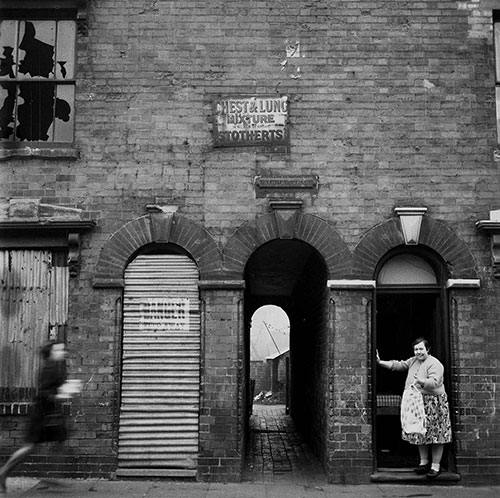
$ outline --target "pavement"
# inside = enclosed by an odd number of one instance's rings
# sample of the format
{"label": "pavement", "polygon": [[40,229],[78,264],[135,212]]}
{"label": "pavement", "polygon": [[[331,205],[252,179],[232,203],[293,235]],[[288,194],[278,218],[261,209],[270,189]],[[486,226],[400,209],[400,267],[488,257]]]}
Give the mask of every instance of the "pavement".
{"label": "pavement", "polygon": [[7,479],[8,489],[5,498],[168,498],[309,498],[444,498],[498,498],[500,494],[500,486],[468,487],[456,485],[451,486],[384,484],[348,485],[325,484],[312,486],[308,485],[280,483],[262,483],[248,482],[224,484],[220,483],[202,483],[162,480],[154,481],[150,480],[132,481],[124,480],[118,481],[94,479],[90,480],[53,480],[47,481],[30,478],[15,477]]}

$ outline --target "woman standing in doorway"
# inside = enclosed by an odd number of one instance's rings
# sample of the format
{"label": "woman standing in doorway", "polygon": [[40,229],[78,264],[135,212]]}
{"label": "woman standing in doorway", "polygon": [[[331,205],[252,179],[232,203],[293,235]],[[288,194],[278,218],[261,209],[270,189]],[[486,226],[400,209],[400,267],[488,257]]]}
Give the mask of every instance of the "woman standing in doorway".
{"label": "woman standing in doorway", "polygon": [[23,447],[14,452],[10,458],[0,470],[0,493],[6,493],[6,479],[10,472],[30,454],[39,443],[53,441],[62,442],[67,438],[66,421],[61,400],[67,399],[68,395],[61,393],[60,389],[66,379],[65,359],[66,355],[65,344],[56,342],[49,342],[40,349],[41,362],[38,392],[33,405],[33,409],[30,419],[27,442]]}
{"label": "woman standing in doorway", "polygon": [[405,389],[410,389],[413,384],[422,394],[426,420],[426,434],[410,434],[402,431],[402,439],[418,446],[420,458],[420,465],[414,470],[418,474],[426,474],[429,479],[435,479],[441,472],[441,461],[443,454],[444,444],[451,442],[452,436],[448,401],[444,386],[444,368],[441,362],[430,354],[430,346],[427,340],[421,337],[413,342],[414,357],[401,361],[396,360],[386,361],[381,360],[377,351],[377,364],[392,371],[407,371]]}

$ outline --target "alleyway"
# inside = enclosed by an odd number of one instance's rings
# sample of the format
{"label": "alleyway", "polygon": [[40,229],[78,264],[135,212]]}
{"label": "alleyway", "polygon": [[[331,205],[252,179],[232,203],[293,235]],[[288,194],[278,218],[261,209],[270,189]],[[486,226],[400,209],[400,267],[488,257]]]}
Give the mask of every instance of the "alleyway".
{"label": "alleyway", "polygon": [[307,446],[300,435],[296,430],[290,416],[286,414],[284,405],[257,405],[253,406],[253,413],[250,420],[250,435],[243,478],[243,482],[287,483],[291,484],[314,485],[326,484],[326,477],[319,461]]}

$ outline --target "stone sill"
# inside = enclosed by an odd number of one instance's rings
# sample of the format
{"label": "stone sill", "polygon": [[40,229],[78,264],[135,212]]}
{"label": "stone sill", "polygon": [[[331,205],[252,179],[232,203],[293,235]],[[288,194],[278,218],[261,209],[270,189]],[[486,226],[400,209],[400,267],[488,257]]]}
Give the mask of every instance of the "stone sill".
{"label": "stone sill", "polygon": [[15,158],[31,158],[54,159],[71,159],[76,160],[79,156],[79,151],[71,144],[61,144],[57,143],[47,144],[39,144],[35,143],[31,144],[19,143],[10,143],[8,144],[0,145],[0,161]]}

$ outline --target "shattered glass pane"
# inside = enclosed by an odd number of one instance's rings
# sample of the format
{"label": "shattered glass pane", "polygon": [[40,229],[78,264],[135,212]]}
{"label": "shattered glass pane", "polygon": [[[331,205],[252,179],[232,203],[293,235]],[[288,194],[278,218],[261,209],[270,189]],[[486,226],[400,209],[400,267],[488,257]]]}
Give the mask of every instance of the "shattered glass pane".
{"label": "shattered glass pane", "polygon": [[19,77],[43,77],[48,78],[54,76],[54,60],[56,28],[56,21],[23,21],[20,23],[19,64],[18,69]]}
{"label": "shattered glass pane", "polygon": [[15,78],[16,64],[16,41],[17,21],[8,20],[0,22],[0,79],[10,79]]}
{"label": "shattered glass pane", "polygon": [[48,131],[53,120],[55,100],[55,83],[37,82],[39,83],[22,83],[19,85],[20,91],[18,99],[17,116],[18,120],[16,128],[16,137],[21,140],[36,141],[43,141],[52,140],[52,137],[48,135]]}
{"label": "shattered glass pane", "polygon": [[69,142],[73,140],[74,120],[74,113],[72,107],[74,100],[75,87],[72,85],[58,85],[56,91],[55,111],[54,130],[54,136],[53,140],[56,142]]}
{"label": "shattered glass pane", "polygon": [[69,79],[74,78],[75,42],[76,44],[76,26],[74,21],[60,21],[58,24],[57,34],[56,57],[56,79]]}
{"label": "shattered glass pane", "polygon": [[0,140],[12,140],[14,137],[14,111],[16,99],[16,83],[2,82],[0,84]]}

